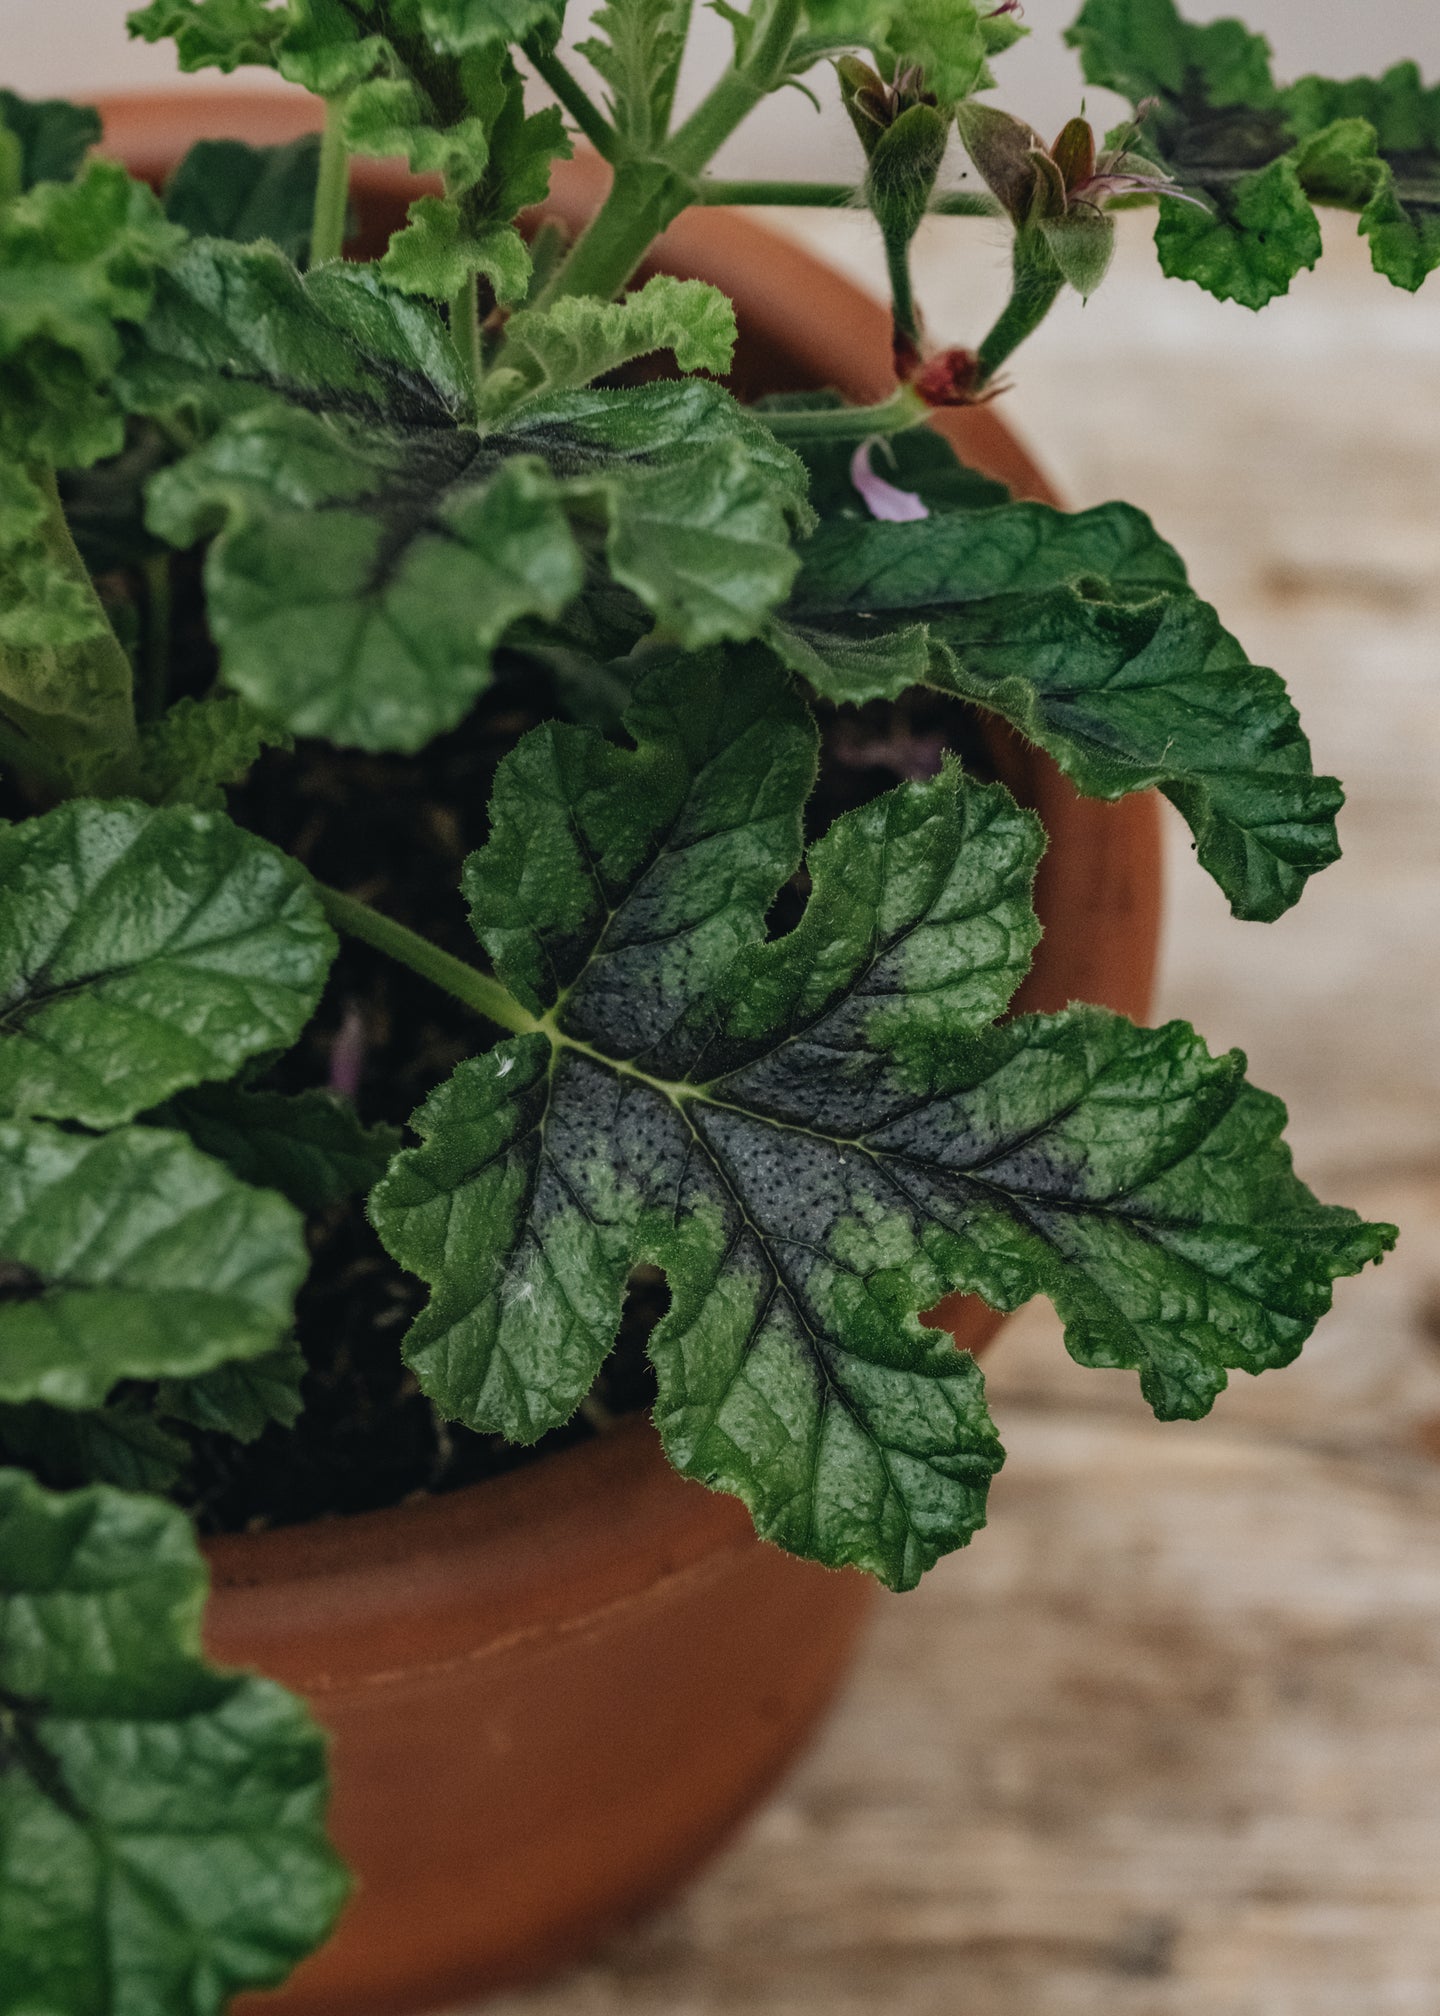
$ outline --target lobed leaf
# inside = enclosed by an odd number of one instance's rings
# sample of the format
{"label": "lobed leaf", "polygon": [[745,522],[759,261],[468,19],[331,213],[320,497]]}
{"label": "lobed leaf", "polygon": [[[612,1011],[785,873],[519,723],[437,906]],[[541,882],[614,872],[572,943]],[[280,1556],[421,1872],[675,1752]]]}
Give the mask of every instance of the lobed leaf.
{"label": "lobed leaf", "polygon": [[289,21],[289,9],[269,6],[268,0],[151,0],[151,4],[127,15],[127,33],[148,43],[174,38],[180,70],[189,73],[213,66],[227,75],[243,65],[273,66]]}
{"label": "lobed leaf", "polygon": [[315,1007],[335,943],[302,868],[219,813],[73,800],[40,817],[0,831],[0,1113],[17,1117],[40,1115],[102,1127],[124,1121],[183,1087],[233,1073],[247,1058],[291,1044]]}
{"label": "lobed leaf", "polygon": [[1037,932],[1029,891],[1042,839],[1000,787],[969,787],[953,766],[842,817],[809,852],[810,901],[795,932],[767,944],[765,914],[797,863],[815,739],[804,709],[758,654],[684,660],[646,680],[629,720],[633,752],[555,723],[531,732],[497,773],[491,836],[464,876],[476,931],[505,983],[542,1024],[461,1067],[415,1116],[423,1145],[400,1156],[371,1201],[381,1239],[434,1290],[405,1347],[423,1389],[471,1427],[530,1442],[574,1411],[615,1340],[629,1269],[645,1260],[666,1270],[672,1306],[651,1339],[661,1437],[678,1469],[745,1500],[761,1532],[801,1555],[862,1566],[900,1588],[983,1523],[986,1482],[1002,1459],[974,1364],[916,1314],[961,1287],[1004,1309],[1045,1292],[1066,1317],[1070,1349],[1085,1363],[1134,1366],[1158,1412],[1203,1413],[1233,1368],[1286,1363],[1328,1303],[1331,1279],[1381,1254],[1394,1232],[1320,1206],[1289,1174],[1276,1103],[1245,1086],[1238,1056],[1212,1060],[1187,1028],[1145,1032],[1097,1009],[991,1027],[1024,973]]}
{"label": "lobed leaf", "polygon": [[622,301],[612,303],[579,296],[563,297],[546,310],[523,310],[507,325],[506,361],[527,367],[534,382],[527,392],[578,388],[628,363],[658,351],[671,351],[681,372],[707,371],[721,378],[729,371],[737,334],[734,309],[726,296],[704,282],[657,275]]}
{"label": "lobed leaf", "polygon": [[107,2016],[217,2016],[238,1990],[274,1986],[329,1932],[347,1893],[348,1878],[324,1834],[325,1741],[300,1702],[269,1681],[217,1671],[203,1660],[199,1628],[207,1578],[188,1521],[172,1507],[102,1487],[60,1496],[13,1470],[0,1473],[0,1978],[7,2011],[105,2011]]}
{"label": "lobed leaf", "polygon": [[1195,834],[1198,856],[1242,918],[1274,918],[1298,900],[1307,879],[1339,856],[1334,820],[1343,798],[1337,781],[1312,773],[1309,747],[1279,677],[1251,664],[1210,607],[1185,590],[1183,565],[1140,512],[1119,504],[1067,516],[1031,503],[946,514],[913,524],[827,522],[805,547],[801,574],[774,641],[788,661],[832,699],[855,701],[896,694],[919,677],[999,714],[1053,756],[1082,792],[1107,799],[1156,785],[1177,805]]}
{"label": "lobed leaf", "polygon": [[222,1433],[245,1443],[254,1442],[272,1423],[289,1429],[303,1412],[302,1384],[307,1366],[298,1344],[292,1339],[257,1358],[230,1361],[194,1378],[162,1380],[156,1395],[156,1410],[163,1418],[208,1433]]}
{"label": "lobed leaf", "polygon": [[124,1490],[168,1494],[180,1484],[190,1457],[190,1444],[160,1423],[137,1398],[92,1409],[67,1409],[36,1402],[0,1406],[0,1463],[25,1467],[41,1483],[60,1490],[93,1483],[112,1484]]}
{"label": "lobed leaf", "polygon": [[663,137],[673,101],[689,28],[689,11],[682,0],[611,0],[591,13],[590,22],[596,33],[576,45],[577,53],[586,59],[608,87],[606,110],[616,130],[637,153],[643,153]]}
{"label": "lobed leaf", "polygon": [[69,1132],[45,1122],[0,1122],[0,1246],[6,1287],[0,1299],[0,1402],[40,1401],[67,1409],[95,1409],[122,1380],[193,1376],[235,1359],[256,1358],[274,1350],[289,1329],[293,1297],[308,1267],[299,1216],[283,1198],[243,1184],[176,1133],[134,1126],[98,1136]]}
{"label": "lobed leaf", "polygon": [[796,568],[788,530],[807,521],[802,466],[719,388],[698,381],[541,396],[484,437],[462,422],[469,396],[444,330],[432,313],[356,269],[325,268],[303,280],[267,248],[195,246],[165,284],[144,340],[126,367],[125,395],[139,411],[188,413],[214,431],[205,446],[151,483],[150,524],[180,546],[218,532],[207,561],[207,601],[227,683],[288,729],[372,748],[415,748],[457,721],[490,679],[491,653],[505,631],[523,616],[555,620],[580,591],[601,540],[605,568],[688,645],[754,634],[787,591]]}

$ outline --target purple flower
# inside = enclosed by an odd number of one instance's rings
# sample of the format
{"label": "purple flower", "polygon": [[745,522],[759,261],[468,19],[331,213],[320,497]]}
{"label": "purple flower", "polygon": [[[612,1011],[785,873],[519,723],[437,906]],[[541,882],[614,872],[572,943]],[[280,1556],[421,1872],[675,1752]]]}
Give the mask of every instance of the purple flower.
{"label": "purple flower", "polygon": [[928,508],[917,494],[899,488],[874,472],[870,460],[871,451],[881,438],[872,435],[861,442],[851,458],[850,469],[851,480],[873,518],[881,521],[899,523],[923,520],[930,516]]}

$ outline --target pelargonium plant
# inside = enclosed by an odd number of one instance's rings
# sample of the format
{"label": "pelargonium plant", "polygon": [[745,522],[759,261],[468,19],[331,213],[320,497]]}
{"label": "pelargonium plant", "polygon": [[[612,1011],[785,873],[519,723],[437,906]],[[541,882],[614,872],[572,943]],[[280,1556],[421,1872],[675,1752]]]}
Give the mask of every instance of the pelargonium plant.
{"label": "pelargonium plant", "polygon": [[[1008,498],[922,425],[934,406],[982,400],[1062,291],[1100,283],[1120,204],[1152,203],[1163,270],[1258,308],[1320,254],[1316,203],[1356,211],[1379,271],[1412,290],[1440,260],[1440,96],[1403,65],[1377,81],[1275,83],[1265,42],[1233,20],[1190,26],[1167,0],[1087,0],[1070,35],[1090,81],[1128,96],[1135,118],[1103,141],[1077,116],[1052,144],[995,102],[991,65],[1024,31],[1014,0],[750,0],[725,71],[683,119],[674,110],[690,0],[605,0],[580,47],[592,85],[562,51],[560,0],[153,0],[129,32],[175,42],[182,70],[268,66],[323,101],[323,133],[275,150],[202,140],[157,195],[100,154],[91,111],[0,97],[0,1460],[0,2012],[198,2016],[282,1975],[328,1932],[346,1883],[324,1833],[324,1744],[296,1699],[201,1658],[201,1530],[294,1518],[444,1487],[642,1404],[681,1474],[742,1499],[768,1540],[903,1589],[978,1529],[1001,1453],[976,1363],[923,1315],[957,1289],[1004,1310],[1048,1296],[1082,1365],[1131,1369],[1159,1417],[1203,1416],[1231,1371],[1282,1366],[1393,1229],[1318,1202],[1292,1173],[1279,1105],[1182,1023],[1144,1029],[1097,1007],[1006,1018],[1039,936],[1030,890],[1046,835],[986,771],[978,719],[997,715],[1099,798],[1159,787],[1239,919],[1275,919],[1337,854],[1338,783],[1318,776],[1281,680],[1251,663],[1143,514],[1119,502],[1073,514]],[[737,330],[730,301],[700,280],[631,282],[653,238],[689,204],[790,201],[868,205],[894,283],[894,394],[865,409],[820,390],[743,407],[723,386]],[[858,141],[852,186],[717,182],[706,164],[759,101],[830,63]],[[930,212],[1005,220],[1013,233],[1013,294],[972,350],[931,348],[908,271],[912,237]],[[350,156],[401,154],[435,183],[376,259],[345,259]],[[576,128],[613,168],[612,190],[582,234],[522,234]],[[892,780],[853,751],[878,706]]]}

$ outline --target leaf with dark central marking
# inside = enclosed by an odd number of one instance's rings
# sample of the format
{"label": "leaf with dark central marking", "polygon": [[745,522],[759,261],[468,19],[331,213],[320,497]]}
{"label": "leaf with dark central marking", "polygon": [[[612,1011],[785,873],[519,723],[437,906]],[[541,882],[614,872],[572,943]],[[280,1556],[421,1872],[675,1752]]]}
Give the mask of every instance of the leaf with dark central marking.
{"label": "leaf with dark central marking", "polygon": [[660,1383],[655,1419],[676,1467],[747,1502],[761,1532],[801,1555],[867,1569],[902,1588],[982,1524],[987,1481],[1002,1459],[973,1360],[917,1318],[951,1289],[975,1291],[1001,1310],[1046,1293],[1065,1317],[1070,1351],[1086,1364],[1134,1367],[1159,1413],[1203,1414],[1234,1366],[1253,1371],[1289,1360],[1329,1303],[1331,1281],[1381,1254],[1393,1234],[1318,1203],[1291,1174],[1278,1103],[1246,1085],[1239,1055],[1213,1059],[1183,1024],[1147,1032],[1097,1008],[997,1025],[1038,937],[1029,894],[1042,836],[1001,787],[970,787],[953,764],[841,818],[808,853],[812,892],[800,926],[773,944],[763,938],[768,904],[797,865],[815,741],[806,712],[759,653],[694,659],[650,677],[628,719],[633,751],[564,725],[535,729],[499,769],[489,840],[465,871],[476,931],[504,981],[541,1025],[462,1065],[415,1117],[424,1145],[401,1156],[372,1198],[375,1221],[392,1254],[434,1287],[406,1349],[423,1387],[449,1416],[529,1442],[573,1413],[615,1340],[629,1270],[643,1259],[665,1269],[673,1301],[650,1344]]}

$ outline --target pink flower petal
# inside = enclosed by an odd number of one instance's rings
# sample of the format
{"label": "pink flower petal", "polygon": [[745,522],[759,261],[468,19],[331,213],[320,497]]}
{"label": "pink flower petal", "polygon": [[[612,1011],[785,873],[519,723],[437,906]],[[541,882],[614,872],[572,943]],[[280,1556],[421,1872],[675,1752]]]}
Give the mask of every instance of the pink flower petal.
{"label": "pink flower petal", "polygon": [[873,517],[884,522],[912,522],[928,518],[930,512],[917,494],[901,489],[875,473],[871,467],[870,452],[878,437],[867,437],[856,449],[850,463],[850,476],[855,488]]}

